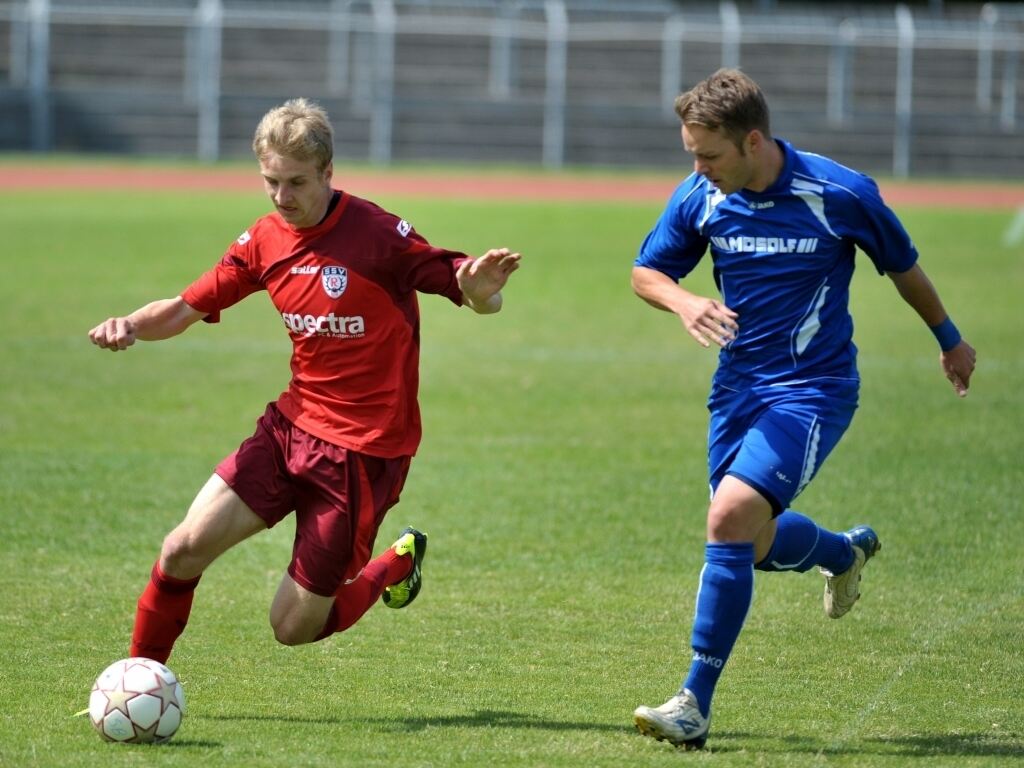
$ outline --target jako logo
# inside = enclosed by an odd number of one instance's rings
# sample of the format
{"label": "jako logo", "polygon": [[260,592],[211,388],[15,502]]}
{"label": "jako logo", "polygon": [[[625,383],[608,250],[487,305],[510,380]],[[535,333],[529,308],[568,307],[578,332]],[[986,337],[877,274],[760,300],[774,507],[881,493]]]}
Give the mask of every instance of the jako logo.
{"label": "jako logo", "polygon": [[711,238],[712,243],[719,251],[738,253],[810,253],[815,252],[817,248],[818,238],[788,238],[753,236],[744,236],[728,237],[716,236]]}
{"label": "jako logo", "polygon": [[412,228],[412,226],[407,220],[401,219],[397,225],[397,230],[403,237],[407,237]]}
{"label": "jako logo", "polygon": [[236,242],[240,245],[245,245],[251,238],[249,231],[245,231],[237,238]]}
{"label": "jako logo", "polygon": [[704,663],[719,669],[723,667],[725,661],[720,658],[711,656],[695,651],[692,658],[697,661]]}
{"label": "jako logo", "polygon": [[356,337],[365,335],[365,322],[362,316],[345,317],[332,314],[317,316],[282,312],[282,317],[285,324],[291,331],[310,337],[314,335],[326,335],[343,338]]}

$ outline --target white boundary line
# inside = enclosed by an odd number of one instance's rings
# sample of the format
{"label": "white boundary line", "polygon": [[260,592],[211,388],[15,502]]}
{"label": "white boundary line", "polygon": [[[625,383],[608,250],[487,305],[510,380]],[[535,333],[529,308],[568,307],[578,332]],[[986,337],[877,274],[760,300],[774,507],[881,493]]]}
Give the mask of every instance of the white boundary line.
{"label": "white boundary line", "polygon": [[1003,239],[1004,245],[1011,247],[1024,240],[1024,205],[1017,210],[1015,216],[1004,234]]}
{"label": "white boundary line", "polygon": [[[932,651],[943,646],[953,636],[972,623],[981,615],[993,613],[1005,602],[1014,602],[1021,599],[1020,592],[1010,593],[1008,600],[996,600],[975,604],[972,610],[958,617],[955,621],[937,626],[933,624],[927,624],[914,630],[905,638],[907,645],[917,649],[904,657],[892,676],[871,694],[857,713],[852,716],[845,728],[835,735],[825,750],[826,754],[839,751],[845,746],[861,736],[865,723],[890,696],[894,687]],[[1023,209],[1018,218],[1024,219]]]}

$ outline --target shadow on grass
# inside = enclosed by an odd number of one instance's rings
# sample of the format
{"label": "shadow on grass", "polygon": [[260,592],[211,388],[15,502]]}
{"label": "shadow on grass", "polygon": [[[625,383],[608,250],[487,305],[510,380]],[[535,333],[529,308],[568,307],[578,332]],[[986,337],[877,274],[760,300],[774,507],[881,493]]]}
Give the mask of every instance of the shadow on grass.
{"label": "shadow on grass", "polygon": [[223,748],[224,744],[223,742],[193,739],[181,739],[175,740],[174,739],[164,742],[152,745],[161,749],[174,748]]}
{"label": "shadow on grass", "polygon": [[426,717],[371,719],[371,721],[390,729],[408,731],[418,731],[434,727],[469,727],[531,729],[557,731],[588,731],[619,732],[633,729],[623,725],[594,722],[581,722],[550,720],[519,712],[481,710],[471,714]]}
{"label": "shadow on grass", "polygon": [[[1018,757],[1024,754],[1024,740],[1016,733],[921,734],[910,736],[869,737],[837,743],[824,739],[792,734],[778,737],[750,732],[713,730],[708,745],[709,751],[723,753],[746,751],[783,754],[796,753],[835,755],[867,755],[913,757],[957,756]],[[480,710],[469,714],[386,718],[376,717],[339,718],[335,717],[305,717],[282,715],[190,715],[201,719],[225,721],[260,721],[317,725],[339,725],[357,722],[376,726],[386,731],[412,733],[431,728],[500,728],[529,730],[619,733],[636,733],[628,721],[621,724],[553,720],[518,712],[490,710]]]}
{"label": "shadow on grass", "polygon": [[[596,722],[576,722],[549,720],[522,713],[505,711],[482,710],[471,714],[460,715],[386,718],[374,717],[356,718],[355,721],[376,725],[390,731],[414,732],[436,727],[471,727],[494,728],[531,729],[561,731],[601,731],[608,732],[631,731],[632,727]],[[338,725],[355,722],[353,720],[333,717],[308,717],[264,715],[196,715],[189,715],[198,719],[226,721],[269,721],[287,723],[302,723],[314,725]]]}
{"label": "shadow on grass", "polygon": [[[776,739],[766,739],[755,747],[760,751],[772,751],[771,743],[778,744],[778,752],[791,752],[832,755],[869,755],[898,757],[1021,757],[1024,753],[1024,741],[1015,733],[997,734],[988,732],[984,733],[949,734],[923,734],[902,736],[868,737],[835,743],[827,740],[795,735],[791,735]],[[713,746],[715,751],[734,751],[737,746],[715,740]],[[742,733],[743,737],[759,741],[757,736]],[[734,738],[742,735],[732,734]],[[741,748],[750,748],[748,744]]]}
{"label": "shadow on grass", "polygon": [[878,754],[884,754],[891,750],[900,755],[925,757],[932,756],[1010,756],[1021,758],[1024,754],[1024,739],[1017,734],[997,734],[989,732],[983,733],[949,734],[924,734],[912,736],[876,737],[866,740],[870,743],[878,746]]}

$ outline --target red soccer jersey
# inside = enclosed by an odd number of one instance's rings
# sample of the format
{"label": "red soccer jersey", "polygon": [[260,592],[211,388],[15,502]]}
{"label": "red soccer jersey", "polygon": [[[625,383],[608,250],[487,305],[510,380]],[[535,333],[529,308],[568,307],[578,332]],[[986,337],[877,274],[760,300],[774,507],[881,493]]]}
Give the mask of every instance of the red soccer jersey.
{"label": "red soccer jersey", "polygon": [[414,455],[422,435],[418,404],[419,314],[416,292],[440,294],[461,305],[462,296],[454,273],[468,255],[432,247],[405,221],[371,203],[343,192],[333,211],[318,226],[295,230],[275,212],[258,220],[231,245],[220,262],[186,289],[181,297],[196,310],[207,313],[206,322],[218,322],[221,311],[259,289],[267,290],[293,342],[292,379],[276,403],[283,414],[298,427],[333,444],[383,458]]}

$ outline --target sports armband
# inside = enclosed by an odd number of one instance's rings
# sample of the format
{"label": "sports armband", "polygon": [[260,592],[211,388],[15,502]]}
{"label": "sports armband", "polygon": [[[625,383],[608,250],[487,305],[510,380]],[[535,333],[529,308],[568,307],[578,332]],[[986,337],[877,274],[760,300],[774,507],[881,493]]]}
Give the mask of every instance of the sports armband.
{"label": "sports armband", "polygon": [[929,327],[938,342],[942,351],[947,352],[951,350],[959,344],[961,340],[961,335],[957,328],[951,319],[947,316],[945,320],[938,325]]}

